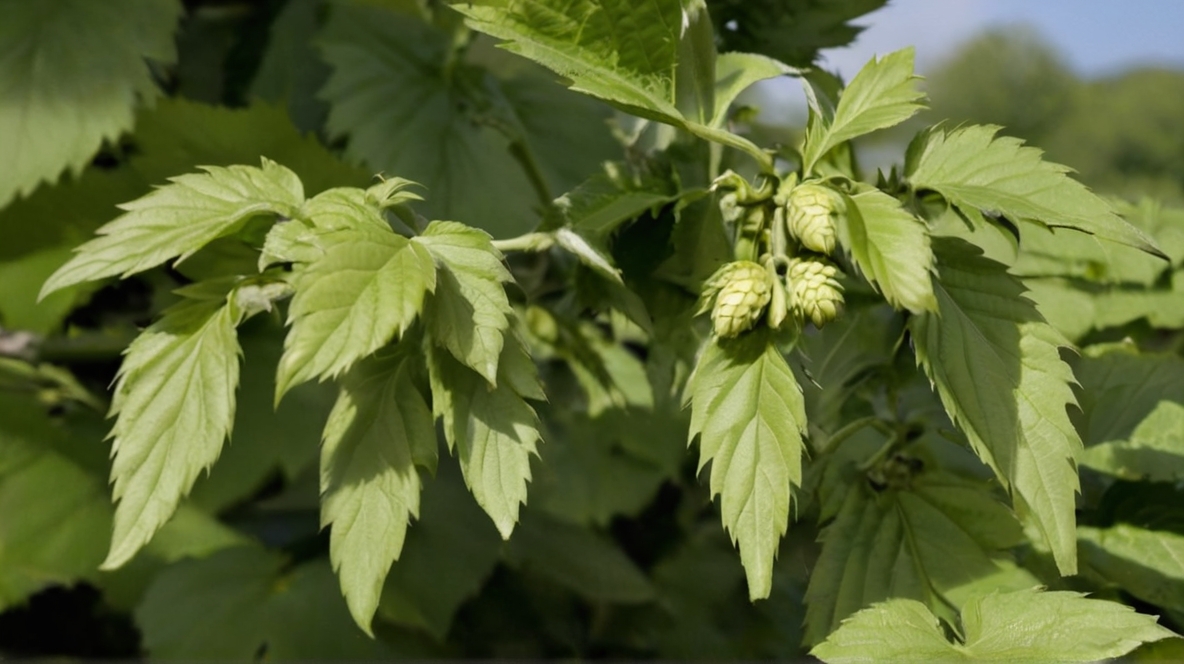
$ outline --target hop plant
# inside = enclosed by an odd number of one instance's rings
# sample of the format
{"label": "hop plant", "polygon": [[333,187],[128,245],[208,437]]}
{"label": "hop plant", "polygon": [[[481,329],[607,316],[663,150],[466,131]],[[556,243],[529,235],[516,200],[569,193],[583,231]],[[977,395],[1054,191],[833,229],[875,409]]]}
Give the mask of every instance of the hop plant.
{"label": "hop plant", "polygon": [[732,338],[753,327],[763,314],[772,296],[773,284],[769,273],[765,267],[752,261],[736,261],[721,267],[709,281],[702,298],[701,314],[711,307],[714,333],[720,338]]}
{"label": "hop plant", "polygon": [[835,247],[836,221],[837,217],[842,211],[842,201],[833,190],[821,184],[806,183],[794,187],[788,195],[786,205],[786,214],[789,231],[805,248],[825,255],[832,253]]}
{"label": "hop plant", "polygon": [[819,257],[795,258],[791,260],[788,273],[793,310],[803,319],[809,319],[818,328],[835,319],[841,314],[844,304],[842,285],[838,281],[839,269],[829,260]]}

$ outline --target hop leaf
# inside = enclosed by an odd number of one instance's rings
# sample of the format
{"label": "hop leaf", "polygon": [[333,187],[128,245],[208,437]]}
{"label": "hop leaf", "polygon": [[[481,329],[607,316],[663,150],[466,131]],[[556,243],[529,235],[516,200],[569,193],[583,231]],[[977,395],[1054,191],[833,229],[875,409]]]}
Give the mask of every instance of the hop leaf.
{"label": "hop leaf", "polygon": [[807,249],[824,254],[830,254],[835,249],[836,220],[843,207],[840,199],[832,189],[822,185],[806,183],[793,188],[789,195],[786,208],[789,232]]}
{"label": "hop leaf", "polygon": [[713,327],[716,335],[722,338],[734,337],[751,328],[762,315],[772,296],[773,285],[767,270],[762,266],[752,261],[736,261],[721,267],[708,283],[700,313],[706,309],[707,303],[714,299],[712,314]]}
{"label": "hop leaf", "polygon": [[844,307],[843,289],[837,278],[839,271],[837,267],[827,259],[818,257],[792,259],[789,267],[788,278],[790,285],[793,309],[802,319],[808,319],[820,328],[840,315]]}

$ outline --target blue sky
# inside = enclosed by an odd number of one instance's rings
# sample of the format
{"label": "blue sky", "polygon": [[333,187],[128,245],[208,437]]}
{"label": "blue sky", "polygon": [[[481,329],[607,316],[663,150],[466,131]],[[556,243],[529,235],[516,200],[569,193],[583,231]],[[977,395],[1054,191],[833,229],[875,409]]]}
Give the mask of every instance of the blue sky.
{"label": "blue sky", "polygon": [[990,26],[1024,23],[1031,25],[1061,51],[1070,66],[1083,76],[1100,76],[1142,64],[1162,64],[1184,68],[1184,0],[891,0],[888,6],[855,22],[868,27],[851,48],[831,50],[826,53],[828,64],[837,68],[848,78],[873,55],[886,53],[910,45],[917,46],[918,68],[922,73],[956,48],[959,43]]}

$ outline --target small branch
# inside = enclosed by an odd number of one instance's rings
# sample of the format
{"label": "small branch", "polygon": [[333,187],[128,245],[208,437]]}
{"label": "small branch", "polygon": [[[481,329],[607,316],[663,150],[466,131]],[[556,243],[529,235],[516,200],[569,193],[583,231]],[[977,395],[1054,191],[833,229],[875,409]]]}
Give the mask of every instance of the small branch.
{"label": "small branch", "polygon": [[517,237],[491,241],[494,248],[504,253],[513,251],[530,252],[538,252],[547,250],[554,245],[555,240],[551,233],[531,232]]}

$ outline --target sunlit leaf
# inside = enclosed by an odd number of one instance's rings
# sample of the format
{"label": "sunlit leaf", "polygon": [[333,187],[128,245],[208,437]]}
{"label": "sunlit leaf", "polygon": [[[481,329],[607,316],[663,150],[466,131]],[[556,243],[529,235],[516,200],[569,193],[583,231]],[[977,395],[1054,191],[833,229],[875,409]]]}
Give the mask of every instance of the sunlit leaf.
{"label": "sunlit leaf", "polygon": [[850,253],[855,264],[870,282],[895,306],[917,313],[934,310],[936,306],[932,284],[933,258],[928,231],[924,223],[906,210],[898,200],[870,186],[862,186],[856,194],[848,198],[850,202],[847,214],[839,216],[838,233],[840,242]]}
{"label": "sunlit leaf", "polygon": [[974,450],[1008,489],[1016,503],[1025,505],[1052,551],[1063,575],[1076,572],[1075,495],[1079,485],[1073,461],[1082,443],[1070,421],[1065,407],[1077,403],[1070,386],[1074,376],[1057,351],[1066,342],[1044,321],[1032,303],[1023,297],[1023,284],[1007,273],[1005,266],[983,257],[978,249],[961,240],[944,238],[933,241],[939,278],[933,282],[938,310],[913,317],[909,324],[919,364],[923,367],[952,420],[965,432]]}
{"label": "sunlit leaf", "polygon": [[765,598],[771,590],[773,561],[781,538],[788,528],[792,486],[801,486],[802,435],[807,425],[802,392],[779,349],[765,333],[754,332],[723,344],[712,342],[703,350],[687,392],[693,410],[688,443],[698,437],[700,444],[700,470],[711,461],[710,487],[712,496],[720,495],[722,521],[739,548],[748,579],[750,598]]}

